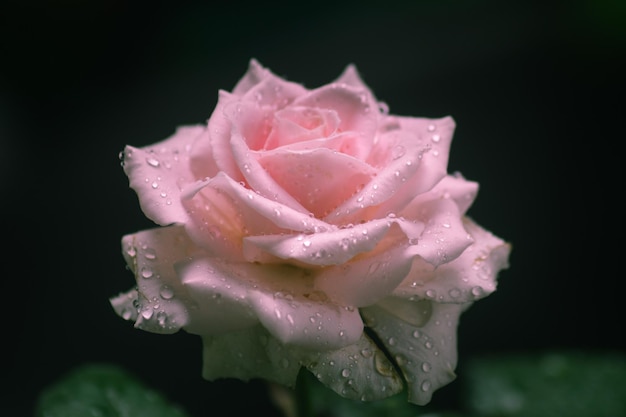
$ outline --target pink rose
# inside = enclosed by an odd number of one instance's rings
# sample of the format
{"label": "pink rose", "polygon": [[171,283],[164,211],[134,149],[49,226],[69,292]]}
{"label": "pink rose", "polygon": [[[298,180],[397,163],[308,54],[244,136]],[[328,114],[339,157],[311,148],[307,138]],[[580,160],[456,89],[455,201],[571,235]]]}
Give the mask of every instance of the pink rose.
{"label": "pink rose", "polygon": [[203,376],[209,380],[230,377],[246,380],[257,377],[293,387],[300,368],[304,367],[344,398],[377,400],[400,392],[406,381],[409,402],[427,404],[434,390],[454,380],[456,361],[456,328],[460,314],[475,301],[495,291],[497,273],[508,265],[509,245],[464,216],[476,196],[478,185],[457,174],[447,175],[448,152],[455,125],[452,118],[431,119],[389,115],[385,103],[378,102],[352,65],[334,82],[311,90],[278,77],[252,59],[248,71],[231,92],[220,91],[218,103],[207,124],[179,128],[171,137],[146,148],[125,147],[122,164],[145,215],[161,226],[122,237],[123,255],[136,277],[136,287],[110,300],[116,312],[142,330],[168,334],[182,329],[203,337]]}

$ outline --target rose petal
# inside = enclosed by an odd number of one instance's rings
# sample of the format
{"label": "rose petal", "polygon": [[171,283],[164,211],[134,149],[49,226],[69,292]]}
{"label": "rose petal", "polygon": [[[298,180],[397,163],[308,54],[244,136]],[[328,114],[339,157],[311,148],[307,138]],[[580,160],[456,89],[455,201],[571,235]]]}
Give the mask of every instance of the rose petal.
{"label": "rose petal", "polygon": [[364,328],[357,309],[332,304],[315,292],[307,271],[286,265],[264,265],[245,262],[229,262],[214,258],[197,258],[177,265],[177,270],[185,286],[195,302],[186,331],[203,335],[212,334],[249,327],[258,321],[281,343],[316,350],[336,349],[355,342]]}
{"label": "rose petal", "polygon": [[297,375],[301,367],[297,357],[291,354],[290,350],[285,347],[274,338],[260,325],[246,329],[217,336],[203,336],[203,364],[202,375],[205,380],[214,381],[221,378],[234,378],[247,381],[257,378],[278,383],[288,387],[295,386]]}
{"label": "rose petal", "polygon": [[359,307],[370,305],[392,292],[395,287],[405,278],[411,267],[412,258],[406,254],[406,246],[401,246],[370,256],[356,259],[348,263],[332,268],[324,268],[315,276],[315,288],[325,293],[332,299],[341,304],[352,305]]}
{"label": "rose petal", "polygon": [[150,146],[139,149],[131,146],[126,146],[123,152],[122,166],[129,179],[129,185],[137,194],[141,208],[146,216],[160,225],[166,225],[176,223],[184,223],[187,219],[187,215],[180,201],[180,192],[183,185],[188,182],[192,182],[194,178],[188,167],[189,163],[189,149],[197,140],[205,134],[205,126],[185,126],[178,128],[174,134],[165,140]]}
{"label": "rose petal", "polygon": [[335,305],[325,300],[319,301],[312,300],[302,297],[277,295],[266,291],[257,290],[251,298],[252,304],[256,314],[265,328],[283,344],[300,347],[312,350],[332,350],[351,344],[358,340],[363,330],[363,325],[357,308]]}
{"label": "rose petal", "polygon": [[239,97],[225,91],[220,91],[217,104],[207,123],[207,128],[209,136],[208,140],[198,142],[192,152],[191,166],[195,174],[197,179],[216,176],[217,172],[221,171],[237,181],[241,181],[243,177],[237,166],[232,155],[232,151],[230,145],[230,140],[232,129],[232,124],[224,110],[239,102]]}
{"label": "rose petal", "polygon": [[309,108],[297,106],[290,106],[275,113],[271,130],[267,138],[264,149],[269,150],[299,142],[308,141],[327,137],[335,133],[338,127],[340,121],[336,111],[329,109]]}
{"label": "rose petal", "polygon": [[295,99],[306,94],[308,90],[300,84],[287,81],[269,72],[267,76],[256,85],[254,86],[241,97],[241,102],[246,102],[251,103],[268,110],[276,111],[283,108],[289,104],[294,102]]}
{"label": "rose petal", "polygon": [[[187,307],[189,300],[187,292],[181,283],[174,269],[174,264],[179,260],[192,255],[199,250],[187,237],[182,226],[172,226],[155,229],[151,229],[124,236],[122,240],[123,254],[128,265],[135,276],[137,284],[137,299],[133,302],[138,314],[127,318],[136,320],[135,327],[155,333],[175,333],[189,322]],[[117,299],[113,301],[115,310],[124,317],[128,312],[122,311],[124,307],[129,308],[127,298],[121,310],[119,307],[122,300]],[[129,296],[135,295],[132,291]]]}
{"label": "rose petal", "polygon": [[370,88],[366,85],[359,74],[358,70],[354,64],[349,64],[342,73],[335,81],[336,84],[345,84],[360,90],[366,90],[371,92]]}
{"label": "rose petal", "polygon": [[188,211],[190,220],[186,224],[187,231],[192,239],[215,255],[223,256],[229,259],[241,259],[242,255],[241,248],[242,240],[246,235],[271,234],[289,231],[307,233],[326,230],[331,226],[308,215],[266,198],[251,191],[220,172],[216,177],[200,181],[184,190],[183,203]]}
{"label": "rose petal", "polygon": [[478,191],[478,183],[470,181],[464,179],[459,172],[454,175],[447,175],[434,187],[430,191],[421,194],[416,197],[403,209],[401,213],[405,213],[418,212],[420,205],[427,201],[435,199],[450,199],[457,205],[459,214],[461,215],[465,214],[475,199]]}
{"label": "rose petal", "polygon": [[246,268],[236,264],[226,262],[217,258],[209,258],[202,256],[196,256],[177,263],[175,269],[192,302],[188,307],[190,317],[185,328],[187,332],[205,336],[240,330],[258,324],[258,320],[251,309],[248,297],[247,282],[237,278]]}
{"label": "rose petal", "polygon": [[231,146],[233,155],[237,164],[250,188],[262,196],[275,201],[280,204],[302,213],[308,213],[308,210],[305,208],[291,195],[264,169],[256,158],[254,153],[250,150],[240,134],[236,133],[231,136]]}
{"label": "rose petal", "polygon": [[263,80],[271,75],[271,71],[265,68],[255,59],[250,59],[248,69],[246,73],[237,83],[234,88],[232,92],[237,96],[241,96]]}
{"label": "rose petal", "polygon": [[345,84],[331,84],[312,90],[295,100],[293,104],[299,106],[332,109],[336,111],[340,120],[339,131],[353,131],[359,134],[360,140],[357,147],[353,149],[353,156],[358,159],[364,160],[370,152],[377,126],[378,114],[377,107],[370,94],[369,90],[358,89]]}
{"label": "rose petal", "polygon": [[387,233],[395,219],[379,219],[363,224],[355,225],[351,227],[342,229],[332,229],[311,234],[286,235],[282,234],[274,235],[250,236],[244,239],[244,255],[247,260],[253,262],[262,260],[262,255],[258,253],[257,249],[271,254],[281,259],[296,260],[299,264],[323,266],[343,264],[357,255],[374,249]]}
{"label": "rose petal", "polygon": [[404,234],[404,239],[397,241],[395,245],[386,250],[374,251],[374,255],[357,258],[339,267],[322,269],[316,277],[316,288],[339,302],[360,307],[370,305],[388,294],[406,278],[416,258],[423,259],[435,266],[456,258],[473,242],[464,228],[459,216],[457,207],[452,200],[441,199],[422,204],[420,216],[416,215],[410,220],[402,218],[387,219],[387,221],[398,225]]}
{"label": "rose petal", "polygon": [[385,355],[364,333],[359,340],[355,343],[337,350],[321,353],[311,360],[307,368],[317,379],[343,397],[354,400],[367,401],[373,401],[386,398],[402,391],[403,387],[401,378]]}
{"label": "rose petal", "polygon": [[[382,217],[390,213],[397,213],[416,196],[433,188],[446,174],[448,149],[451,138],[451,128],[446,131],[450,134],[444,134],[444,128],[440,127],[441,135],[437,142],[424,139],[424,132],[428,131],[428,123],[418,120],[401,122],[410,125],[411,129],[393,130],[382,135],[369,161],[373,166],[382,166],[377,176],[358,193],[346,201],[327,216],[326,220],[335,224],[346,222],[356,223],[365,218]],[[454,125],[452,119],[448,118],[437,122],[442,126]]]}
{"label": "rose petal", "polygon": [[138,308],[138,301],[139,297],[137,289],[134,288],[126,292],[121,293],[117,296],[110,298],[110,302],[115,312],[121,317],[126,320],[131,321],[136,321],[139,313]]}
{"label": "rose petal", "polygon": [[[408,387],[409,401],[419,405],[424,405],[430,402],[433,392],[449,383],[456,378],[454,371],[457,362],[456,341],[456,329],[459,317],[465,306],[461,304],[443,304],[427,302],[431,304],[428,320],[424,324],[416,325],[404,320],[402,314],[411,309],[403,310],[399,308],[394,312],[377,305],[361,309],[364,319],[384,346],[397,367],[401,370]],[[391,300],[386,305],[392,306],[408,301],[400,300]],[[426,308],[422,301],[421,303],[417,308]],[[399,311],[401,316],[395,315]]]}
{"label": "rose petal", "polygon": [[433,299],[439,302],[452,303],[468,303],[483,298],[496,290],[496,279],[500,270],[508,268],[508,257],[511,249],[510,245],[479,226],[467,217],[464,221],[464,227],[473,238],[474,243],[466,249],[458,258],[435,269],[430,265],[416,263],[407,277],[394,292],[394,295],[405,298],[416,297]]}
{"label": "rose petal", "polygon": [[284,190],[318,218],[322,218],[355,193],[375,175],[376,171],[367,164],[348,155],[324,148],[308,150],[302,150],[297,152],[280,149],[261,153],[257,157],[261,166],[280,186]]}
{"label": "rose petal", "polygon": [[423,202],[413,210],[400,213],[405,217],[425,223],[426,228],[407,251],[412,254],[420,257],[435,267],[451,261],[459,256],[473,241],[472,237],[466,230],[457,206],[453,200],[442,198]]}

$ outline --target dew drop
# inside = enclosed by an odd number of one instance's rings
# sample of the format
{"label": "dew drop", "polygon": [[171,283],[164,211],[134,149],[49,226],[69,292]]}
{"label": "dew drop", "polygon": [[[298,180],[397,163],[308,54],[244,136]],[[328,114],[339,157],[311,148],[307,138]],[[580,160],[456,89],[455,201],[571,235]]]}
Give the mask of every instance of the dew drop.
{"label": "dew drop", "polygon": [[141,276],[146,279],[152,278],[154,274],[151,268],[146,266],[145,266],[141,268]]}
{"label": "dew drop", "polygon": [[144,319],[148,320],[152,317],[153,313],[153,310],[150,308],[149,308],[142,311],[141,314]]}
{"label": "dew drop", "polygon": [[373,354],[372,350],[368,348],[365,348],[360,351],[360,352],[363,357],[368,358],[372,357],[373,355]]}
{"label": "dew drop", "polygon": [[483,288],[479,286],[476,286],[471,289],[471,291],[472,295],[476,297],[481,297],[479,296],[483,295]]}
{"label": "dew drop", "polygon": [[439,142],[441,138],[439,134],[433,134],[431,138],[433,142],[437,143],[438,142]]}
{"label": "dew drop", "polygon": [[388,344],[391,346],[395,346],[397,342],[395,338],[394,337],[390,337],[388,340]]}
{"label": "dew drop", "polygon": [[368,273],[371,274],[375,273],[379,268],[380,267],[380,263],[378,262],[374,262],[376,263],[371,264],[368,270]]}
{"label": "dew drop", "polygon": [[398,145],[393,148],[391,153],[392,159],[396,160],[396,159],[400,158],[405,155],[406,151],[407,150],[403,147],[405,146]]}
{"label": "dew drop", "polygon": [[449,291],[449,295],[453,298],[457,298],[461,295],[461,291],[457,288],[454,288]]}
{"label": "dew drop", "polygon": [[156,159],[152,157],[148,157],[147,159],[146,157],[146,161],[150,166],[155,167],[155,168],[160,166],[160,162]]}
{"label": "dew drop", "polygon": [[423,392],[426,392],[430,390],[431,386],[431,382],[428,380],[424,380],[421,385],[420,387]]}
{"label": "dew drop", "polygon": [[430,372],[432,368],[431,364],[428,362],[423,362],[421,366],[422,371],[426,373]]}
{"label": "dew drop", "polygon": [[167,315],[165,312],[161,311],[157,313],[156,318],[159,325],[163,326],[166,324],[167,320]]}
{"label": "dew drop", "polygon": [[346,368],[344,368],[341,372],[342,377],[346,378],[350,376],[351,374],[351,373],[350,369]]}
{"label": "dew drop", "polygon": [[174,296],[174,292],[172,288],[171,287],[167,285],[162,285],[164,286],[161,286],[159,294],[163,299],[168,300],[173,298]]}
{"label": "dew drop", "polygon": [[152,260],[156,259],[156,253],[154,249],[149,248],[144,251],[144,255],[146,259]]}

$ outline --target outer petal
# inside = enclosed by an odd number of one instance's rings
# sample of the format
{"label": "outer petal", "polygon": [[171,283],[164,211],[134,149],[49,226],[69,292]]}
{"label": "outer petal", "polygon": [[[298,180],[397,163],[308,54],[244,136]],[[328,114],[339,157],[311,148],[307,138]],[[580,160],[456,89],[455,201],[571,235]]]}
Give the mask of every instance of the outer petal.
{"label": "outer petal", "polygon": [[400,212],[403,214],[407,213],[420,212],[419,206],[427,201],[439,199],[450,199],[457,205],[460,215],[465,214],[475,199],[478,191],[478,183],[464,179],[460,172],[453,175],[447,175],[431,190],[416,197]]}
{"label": "outer petal", "polygon": [[366,90],[371,92],[370,88],[367,86],[360,76],[356,67],[354,64],[349,64],[344,70],[340,76],[335,80],[335,83],[340,84],[345,84],[360,90]]}
{"label": "outer petal", "polygon": [[324,384],[345,398],[363,401],[372,401],[382,399],[401,392],[403,388],[402,379],[382,351],[364,333],[357,342],[341,349],[322,353],[310,359],[307,368],[314,375]]}
{"label": "outer petal", "polygon": [[243,178],[234,160],[230,146],[230,140],[232,129],[232,125],[225,113],[225,109],[239,101],[239,97],[225,91],[220,91],[216,107],[209,119],[207,125],[209,140],[199,142],[193,150],[191,166],[198,179],[202,178],[215,176],[218,172],[222,171],[237,181],[241,181]]}
{"label": "outer petal", "polygon": [[399,225],[406,238],[397,241],[389,250],[380,250],[371,256],[364,255],[340,267],[323,269],[316,277],[316,287],[341,303],[358,306],[367,306],[386,296],[406,278],[415,260],[420,259],[434,266],[451,261],[457,257],[474,241],[464,228],[456,205],[453,200],[442,198],[421,204],[419,213],[415,213],[413,218],[414,222],[401,218],[389,220]]}
{"label": "outer petal", "polygon": [[[457,360],[456,343],[456,329],[459,317],[465,306],[461,304],[444,304],[432,303],[428,320],[424,323],[417,325],[410,323],[411,316],[403,317],[403,314],[411,309],[398,309],[394,312],[379,306],[373,306],[362,309],[362,314],[366,322],[374,331],[394,362],[400,369],[408,385],[409,401],[421,405],[427,404],[430,400],[434,391],[454,380],[456,376],[454,372]],[[395,306],[406,301],[391,301],[387,305]],[[423,304],[417,308],[424,308]],[[400,311],[400,316],[395,314]]]}
{"label": "outer petal", "polygon": [[247,71],[245,75],[240,79],[236,85],[233,90],[233,94],[240,96],[244,94],[264,79],[271,75],[271,71],[265,68],[255,59],[251,59],[249,62],[249,66]]}
{"label": "outer petal", "polygon": [[180,201],[181,188],[187,183],[193,182],[195,179],[189,169],[189,151],[195,142],[205,134],[205,126],[185,126],[178,128],[172,136],[162,142],[140,149],[128,146],[124,150],[122,164],[125,172],[129,179],[130,187],[137,193],[142,210],[148,218],[161,225],[186,222],[187,215]]}
{"label": "outer petal", "polygon": [[435,267],[448,262],[458,257],[473,241],[472,236],[467,233],[457,206],[452,199],[442,198],[424,202],[419,205],[419,211],[410,214],[413,219],[426,223],[424,231],[409,249],[409,253],[420,257]]}
{"label": "outer petal", "polygon": [[274,111],[282,108],[289,104],[293,103],[297,98],[306,94],[308,90],[300,84],[287,81],[270,73],[270,74],[244,94],[241,98],[242,102],[247,102],[254,103],[260,107],[272,109]]}
{"label": "outer petal", "polygon": [[245,381],[258,378],[275,382],[290,387],[295,385],[297,375],[301,367],[297,357],[288,349],[274,338],[260,325],[246,329],[217,336],[203,336],[203,367],[202,374],[203,378],[212,381],[222,378],[235,378]]}
{"label": "outer petal", "polygon": [[264,327],[283,344],[314,350],[333,350],[353,343],[358,340],[363,330],[363,324],[357,309],[333,304],[323,298],[319,301],[305,297],[296,297],[259,290],[251,295],[251,301],[256,313]]}
{"label": "outer petal", "polygon": [[405,278],[411,268],[412,258],[406,251],[406,246],[402,245],[375,255],[356,259],[346,264],[331,268],[325,268],[316,275],[315,288],[323,292],[338,303],[360,307],[370,305],[391,293],[396,286]]}
{"label": "outer petal", "polygon": [[259,321],[276,338],[283,344],[315,350],[336,349],[357,341],[363,329],[363,324],[356,309],[333,304],[314,291],[307,271],[285,265],[264,265],[245,262],[228,262],[214,258],[198,258],[184,263],[177,267],[183,282],[195,302],[190,323],[184,328],[190,332],[205,335],[216,334],[248,327]]}
{"label": "outer petal", "polygon": [[413,268],[401,285],[394,291],[394,295],[405,298],[415,297],[433,299],[439,302],[468,303],[483,298],[496,290],[496,279],[500,270],[508,268],[508,258],[511,246],[467,218],[464,222],[465,228],[473,238],[474,243],[470,246],[456,259],[435,269],[430,265],[418,262],[414,263]]}
{"label": "outer petal", "polygon": [[[135,276],[137,284],[137,292],[131,292],[124,298],[115,298],[111,301],[117,313],[127,320],[136,320],[135,327],[155,333],[174,333],[189,322],[189,317],[187,307],[190,302],[187,292],[182,285],[174,269],[174,264],[178,261],[196,253],[198,249],[187,237],[182,226],[173,226],[147,230],[138,233],[124,236],[122,242],[124,258]],[[124,308],[128,309],[130,299],[133,295],[138,297],[131,302],[138,314],[129,314]]]}
{"label": "outer petal", "polygon": [[236,264],[225,262],[217,258],[209,258],[201,256],[188,258],[177,263],[175,268],[182,284],[190,296],[191,301],[189,311],[190,317],[185,328],[187,332],[206,336],[241,330],[258,324],[258,320],[255,316],[248,299],[248,290],[246,283],[236,278],[240,274],[245,273],[246,267]]}

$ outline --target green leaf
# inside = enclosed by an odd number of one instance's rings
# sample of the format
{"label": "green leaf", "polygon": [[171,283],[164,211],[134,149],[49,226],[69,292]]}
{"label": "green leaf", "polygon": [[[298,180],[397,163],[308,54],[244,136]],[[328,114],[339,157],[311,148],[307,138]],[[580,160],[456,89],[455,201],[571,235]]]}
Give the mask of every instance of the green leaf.
{"label": "green leaf", "polygon": [[77,368],[54,384],[48,387],[40,394],[37,404],[35,417],[188,417],[186,413],[178,406],[170,404],[157,392],[147,387],[122,369],[113,365],[99,364],[93,364]]}
{"label": "green leaf", "polygon": [[545,417],[562,416],[575,417],[604,416],[609,417],[626,415],[626,355],[615,352],[586,353],[582,352],[547,352],[547,353],[527,355],[505,355],[476,358],[468,362],[467,368],[463,371],[466,376],[464,388],[467,408],[475,414],[486,417],[494,416],[503,417]]}

